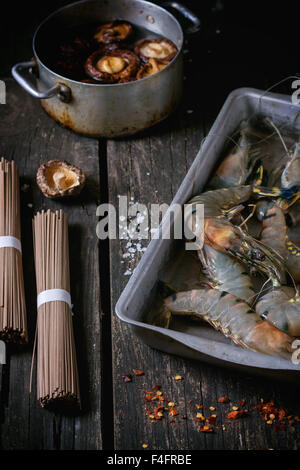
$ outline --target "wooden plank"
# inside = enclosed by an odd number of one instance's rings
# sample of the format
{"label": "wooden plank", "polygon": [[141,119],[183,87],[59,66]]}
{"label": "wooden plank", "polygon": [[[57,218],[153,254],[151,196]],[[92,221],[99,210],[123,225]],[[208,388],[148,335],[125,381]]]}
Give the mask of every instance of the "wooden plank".
{"label": "wooden plank", "polygon": [[[250,402],[255,404],[273,399],[276,405],[288,408],[291,414],[299,414],[300,409],[297,394],[298,388],[288,384],[266,381],[262,378],[238,374],[202,363],[186,360],[153,350],[144,344],[133,334],[128,326],[112,316],[115,429],[115,449],[141,449],[143,443],[148,444],[148,449],[168,450],[217,449],[294,449],[299,447],[299,425],[292,430],[274,432],[256,411],[251,412],[248,417],[227,424],[226,416],[234,404],[238,406],[242,398],[247,398],[245,407],[249,408]],[[145,134],[134,138],[108,142],[107,151],[110,202],[117,204],[119,195],[125,195],[147,205],[152,202],[170,203],[180,183],[197,152],[202,140],[216,115],[221,102],[215,97],[215,107],[207,108],[188,100],[170,120]],[[138,264],[141,254],[137,252],[131,261],[125,258],[127,240],[115,240],[110,242],[112,309],[127,281],[126,270],[132,270]],[[163,419],[155,424],[145,414],[142,389],[150,390],[154,384],[160,384],[163,394],[174,402],[179,413],[171,424],[166,412]],[[211,434],[199,433],[199,423],[194,421],[197,411],[195,403],[205,406],[204,416],[211,416],[210,405],[215,408],[219,425],[226,423],[224,431],[220,429]],[[133,368],[142,369],[146,375],[133,378],[131,383],[123,383],[122,374],[132,374]],[[217,403],[218,396],[229,396],[231,402],[226,405]],[[182,381],[173,380],[177,373],[183,377]],[[210,120],[203,120],[204,115],[210,115]]]}
{"label": "wooden plank", "polygon": [[[2,447],[6,449],[101,449],[100,393],[101,377],[100,350],[100,301],[99,256],[95,230],[99,188],[98,142],[94,140],[82,138],[59,126],[42,112],[39,103],[23,91],[16,83],[9,79],[7,83],[7,104],[0,107],[1,116],[0,121],[0,154],[9,159],[15,159],[19,168],[23,190],[21,194],[22,214],[22,231],[25,283],[30,334],[30,345],[10,352],[10,374],[8,402],[5,406],[1,432]],[[31,222],[33,214],[39,209],[62,209],[67,213],[69,226],[71,283],[72,300],[74,305],[74,328],[79,367],[83,411],[76,417],[54,415],[42,409],[36,399],[36,384],[33,385],[33,393],[29,396],[29,377],[36,318],[36,295],[33,256]],[[87,186],[80,197],[73,201],[57,202],[44,198],[35,182],[36,171],[40,164],[53,158],[64,159],[82,168],[87,175]]]}

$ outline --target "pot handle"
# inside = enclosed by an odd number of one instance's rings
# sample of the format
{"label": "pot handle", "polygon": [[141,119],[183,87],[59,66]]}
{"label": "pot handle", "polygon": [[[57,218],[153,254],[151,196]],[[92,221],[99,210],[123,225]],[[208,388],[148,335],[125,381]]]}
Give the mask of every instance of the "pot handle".
{"label": "pot handle", "polygon": [[59,83],[45,91],[41,92],[28,80],[23,75],[23,70],[28,71],[37,66],[34,60],[31,61],[18,63],[12,67],[11,71],[14,78],[19,84],[22,88],[26,90],[29,94],[36,98],[41,99],[47,99],[56,96],[63,102],[69,102],[71,99],[71,91],[69,87],[62,83]]}
{"label": "pot handle", "polygon": [[189,34],[193,34],[199,31],[201,27],[201,22],[197,15],[192,12],[192,11],[182,4],[176,1],[166,1],[161,5],[164,7],[171,7],[176,10],[178,11],[187,19],[192,23],[192,26],[188,27],[185,31]]}

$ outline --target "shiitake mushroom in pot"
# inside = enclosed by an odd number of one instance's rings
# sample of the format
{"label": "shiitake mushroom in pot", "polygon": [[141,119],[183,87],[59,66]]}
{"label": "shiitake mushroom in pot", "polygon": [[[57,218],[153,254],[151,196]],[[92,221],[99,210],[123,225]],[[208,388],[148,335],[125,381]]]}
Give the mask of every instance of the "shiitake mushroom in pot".
{"label": "shiitake mushroom in pot", "polygon": [[[183,31],[175,17],[162,7],[144,0],[114,0],[108,1],[82,0],[59,9],[44,20],[36,30],[33,41],[34,60],[13,65],[12,73],[17,82],[34,97],[38,99],[48,115],[60,123],[76,132],[93,137],[114,137],[134,134],[163,120],[175,109],[181,99],[183,84]],[[130,83],[136,76],[121,76],[117,82],[106,84],[100,80],[96,80],[86,73],[84,66],[89,56],[101,46],[116,45],[120,48],[132,51],[138,40],[155,37],[169,38],[178,48],[178,52],[174,59],[160,72]],[[132,24],[133,34],[127,39],[113,43],[98,43],[94,37],[100,25],[112,22],[117,19]],[[74,38],[85,39],[91,44],[91,48],[84,57],[78,74],[73,74],[73,62],[79,63],[76,50],[74,55],[68,46],[61,49],[59,45],[73,41]],[[67,57],[67,72],[58,69],[57,62],[63,58]],[[28,73],[32,68],[36,69],[36,80],[32,80]],[[125,86],[118,86],[121,82]],[[155,20],[152,25],[151,18]]]}
{"label": "shiitake mushroom in pot", "polygon": [[127,40],[132,33],[133,29],[130,23],[123,21],[116,21],[118,20],[102,25],[97,28],[96,32],[93,37],[96,42],[102,44],[118,43]]}
{"label": "shiitake mushroom in pot", "polygon": [[133,52],[125,49],[119,49],[109,50],[105,48],[100,48],[100,49],[92,53],[87,59],[85,63],[85,71],[90,77],[103,83],[116,83],[120,80],[124,81],[124,80],[128,81],[132,78],[135,78],[137,72],[140,65],[140,60]]}
{"label": "shiitake mushroom in pot", "polygon": [[151,58],[159,59],[161,60],[170,61],[174,58],[178,51],[177,47],[175,46],[173,42],[168,39],[164,38],[156,38],[152,39],[143,39],[137,43],[134,49],[135,53],[142,59],[146,61]]}
{"label": "shiitake mushroom in pot", "polygon": [[168,65],[168,61],[161,60],[153,58],[150,58],[140,69],[138,72],[136,77],[138,80],[149,76],[154,74],[158,72],[164,68]]}
{"label": "shiitake mushroom in pot", "polygon": [[[102,25],[90,24],[75,30],[65,31],[63,40],[59,44],[56,66],[58,73],[83,83],[102,84],[125,83],[146,77],[158,72],[179,52],[173,42],[163,37],[142,39],[136,44],[132,43],[131,47],[127,44],[128,37],[132,38],[134,30],[130,23],[120,20],[116,20]],[[140,66],[139,59],[146,63],[145,67]]]}

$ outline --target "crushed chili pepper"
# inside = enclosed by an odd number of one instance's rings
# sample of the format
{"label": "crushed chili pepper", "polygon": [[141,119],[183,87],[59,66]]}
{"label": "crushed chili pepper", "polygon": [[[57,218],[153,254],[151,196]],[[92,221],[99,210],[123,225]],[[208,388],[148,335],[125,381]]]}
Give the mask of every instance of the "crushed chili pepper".
{"label": "crushed chili pepper", "polygon": [[227,396],[223,396],[218,398],[218,403],[228,403],[230,401],[228,397]]}
{"label": "crushed chili pepper", "polygon": [[203,432],[213,432],[213,428],[210,426],[206,425],[202,425],[201,427],[200,425],[200,431]]}
{"label": "crushed chili pepper", "polygon": [[144,372],[142,370],[134,369],[133,370],[134,375],[139,376],[145,375],[144,374]]}
{"label": "crushed chili pepper", "polygon": [[161,385],[157,384],[158,385],[154,385],[152,388],[152,390],[159,390],[161,387]]}
{"label": "crushed chili pepper", "polygon": [[178,410],[177,412],[173,407],[170,407],[169,410],[169,415],[171,416],[175,416],[179,414]]}
{"label": "crushed chili pepper", "polygon": [[[273,400],[266,402],[261,397],[259,403],[255,406],[251,401],[249,410],[252,412],[256,409],[267,425],[272,426],[274,432],[281,430],[285,430],[289,426],[294,430],[294,425],[300,421],[300,417],[291,415],[286,408],[276,408]],[[152,423],[155,424],[165,416],[164,411],[167,411],[170,417],[169,422],[173,424],[176,420],[173,418],[180,413],[175,408],[175,402],[168,397],[164,397],[163,392],[160,391],[161,385],[158,384],[151,386],[154,391],[142,390],[145,395],[144,400],[149,406],[145,405],[145,410]],[[249,413],[248,409],[240,409],[246,405],[246,399],[242,398],[238,405],[233,405],[230,410],[226,411],[224,424],[216,426],[217,418],[217,414],[212,414],[207,418],[198,410],[202,410],[206,408],[193,400],[188,400],[187,403],[189,405],[193,404],[198,411],[196,417],[191,418],[196,422],[200,424],[200,432],[213,432],[217,429],[225,431],[225,425],[232,423],[232,421],[242,417]],[[217,399],[218,403],[229,403],[230,399],[226,396],[222,396]],[[124,381],[131,381],[132,377],[129,373],[122,376]],[[214,406],[210,405],[209,408],[212,411],[216,410]],[[180,415],[180,419],[187,419],[186,415]],[[180,376],[175,376],[179,381],[183,378]],[[138,371],[138,376],[140,371],[133,369],[133,372]]]}
{"label": "crushed chili pepper", "polygon": [[126,382],[124,383],[131,382],[132,380],[132,375],[130,374],[122,374],[123,381]]}
{"label": "crushed chili pepper", "polygon": [[236,411],[232,411],[228,413],[227,418],[230,419],[237,419],[246,414],[247,414],[247,410],[234,410]]}
{"label": "crushed chili pepper", "polygon": [[206,419],[207,420],[205,421],[211,425],[215,425],[216,423],[216,419],[218,418],[214,415],[211,416]]}
{"label": "crushed chili pepper", "polygon": [[160,405],[155,408],[154,409],[155,418],[159,420],[161,420],[161,419],[163,415],[162,411],[163,409],[164,408]]}
{"label": "crushed chili pepper", "polygon": [[204,405],[200,405],[196,403],[195,406],[197,409],[205,409],[205,406]]}

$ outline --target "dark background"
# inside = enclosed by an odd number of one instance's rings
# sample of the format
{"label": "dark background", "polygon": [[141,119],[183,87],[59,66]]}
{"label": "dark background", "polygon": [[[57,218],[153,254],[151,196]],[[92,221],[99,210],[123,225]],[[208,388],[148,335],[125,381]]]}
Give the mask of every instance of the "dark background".
{"label": "dark background", "polygon": [[[272,90],[291,94],[291,79],[275,85],[289,76],[295,76],[300,69],[298,62],[299,24],[295,3],[290,1],[278,3],[265,1],[237,2],[226,0],[181,1],[201,18],[202,28],[199,34],[186,38],[185,51],[185,92],[181,107],[172,117],[155,129],[149,129],[148,134],[158,151],[156,156],[157,172],[161,169],[159,158],[168,149],[169,133],[179,149],[174,152],[174,168],[171,160],[166,159],[166,173],[171,181],[171,188],[163,189],[163,181],[160,176],[160,198],[171,201],[172,184],[177,188],[186,169],[180,168],[182,136],[189,136],[188,165],[192,160],[200,144],[202,128],[206,134],[230,91],[236,88],[247,86],[266,89],[276,85]],[[136,149],[132,156],[139,162],[140,168],[147,167],[140,154],[148,155],[146,139],[137,137],[131,147],[130,141],[91,143],[62,129],[41,113],[37,102],[24,94],[26,102],[16,101],[19,106],[29,110],[28,129],[26,119],[22,120],[24,128],[10,146],[17,155],[24,151],[32,163],[32,174],[36,165],[34,151],[40,155],[42,148],[46,158],[62,148],[73,149],[80,138],[81,157],[85,154],[85,145],[91,145],[100,160],[101,202],[107,202],[109,195],[122,194],[122,183],[130,181],[130,188],[139,194],[140,189],[133,178],[128,178],[125,170],[129,164],[129,150]],[[141,413],[135,400],[138,392],[134,389],[128,397],[124,392],[124,385],[120,378],[122,373],[128,372],[129,363],[126,351],[132,337],[123,326],[119,329],[118,322],[114,321],[113,339],[114,357],[118,357],[119,363],[115,365],[114,386],[112,386],[110,330],[110,313],[103,320],[101,338],[105,360],[102,366],[103,381],[101,393],[103,448],[111,448],[114,435],[117,448],[125,444],[129,448],[136,439],[135,428],[141,433]],[[267,396],[273,390],[277,400],[285,406],[290,403],[299,406],[299,390],[283,384],[275,386],[257,378],[237,379],[228,372],[153,352],[142,346],[134,339],[140,366],[145,361],[149,375],[154,374],[158,363],[163,376],[169,364],[180,364],[188,372],[183,384],[190,396],[201,380],[201,392],[211,395],[227,388],[241,398],[245,395]],[[20,61],[29,60],[32,56],[32,38],[35,30],[42,20],[58,8],[71,2],[62,0],[35,2],[29,0],[25,2],[6,2],[5,7],[1,4],[0,19],[0,77],[9,77],[12,65]],[[53,421],[39,409],[32,407],[29,414],[32,422],[24,432],[19,431],[18,419],[25,421],[23,405],[11,400],[14,407],[7,407],[7,418],[3,429],[11,429],[5,443],[18,448],[73,448],[74,422],[60,418]],[[275,442],[279,448],[296,448],[298,434],[287,439],[285,434],[281,437],[261,426],[258,420],[243,430],[241,446],[253,448],[263,442]],[[107,260],[101,267],[101,299],[103,312],[111,311],[109,296],[109,264]],[[113,272],[115,276],[112,285],[114,302],[125,282],[122,274],[116,275],[117,267]],[[153,438],[153,442],[159,442],[166,449],[169,435],[163,427]],[[122,409],[130,413],[131,433],[122,428]],[[143,187],[143,201],[154,197],[153,187]],[[198,444],[198,438],[189,427],[189,437],[195,449]],[[232,436],[232,447],[240,441],[239,427]],[[115,394],[115,434],[112,422],[113,408],[112,388]],[[120,253],[117,243],[112,251],[114,265]],[[79,351],[81,362],[85,367],[84,340]],[[35,126],[40,126],[46,136],[40,138]],[[223,446],[222,439],[227,439],[217,436],[215,445]],[[17,369],[14,365],[11,369],[12,378],[17,375]],[[49,143],[47,136],[53,133],[56,138]],[[77,327],[77,345],[81,345],[79,331]],[[83,390],[83,397],[87,395],[88,382]],[[129,364],[136,365],[134,353]],[[8,120],[7,129],[16,123]],[[176,442],[180,442],[181,434],[175,435]],[[210,448],[211,442],[207,440],[204,448]],[[188,109],[195,111],[190,115],[185,114]],[[259,441],[256,435],[265,437]]]}
{"label": "dark background", "polygon": [[[299,64],[298,40],[299,22],[295,2],[289,1],[282,2],[254,1],[249,2],[226,0],[201,1],[191,0],[181,2],[191,8],[202,20],[202,31],[194,37],[187,38],[192,62],[187,62],[186,73],[193,75],[193,93],[204,88],[210,97],[218,88],[218,95],[227,95],[232,89],[244,86],[251,86],[265,89],[290,75],[295,75],[300,69]],[[32,40],[33,34],[38,25],[47,15],[70,2],[66,0],[55,0],[44,2],[36,2],[31,0],[24,2],[7,2],[1,6],[0,33],[0,74],[8,77],[12,65],[17,62],[30,59],[32,55]],[[290,81],[284,85],[277,87],[275,91],[288,92]],[[154,3],[163,4],[162,0]]]}

